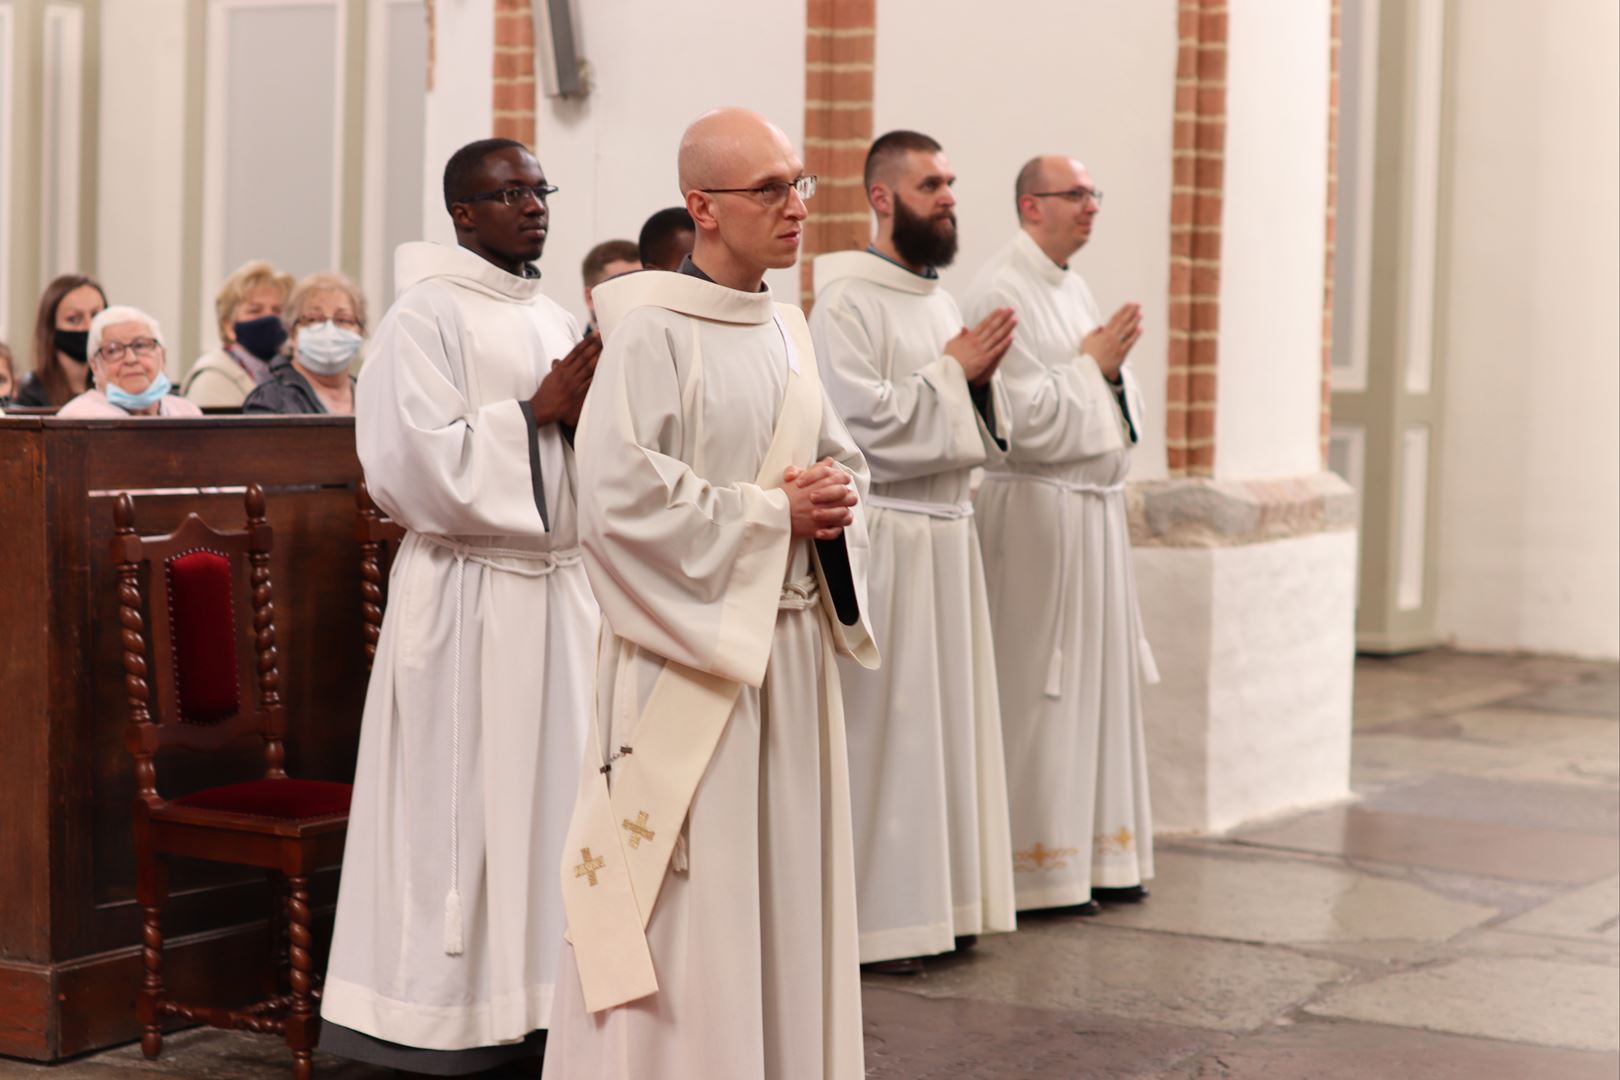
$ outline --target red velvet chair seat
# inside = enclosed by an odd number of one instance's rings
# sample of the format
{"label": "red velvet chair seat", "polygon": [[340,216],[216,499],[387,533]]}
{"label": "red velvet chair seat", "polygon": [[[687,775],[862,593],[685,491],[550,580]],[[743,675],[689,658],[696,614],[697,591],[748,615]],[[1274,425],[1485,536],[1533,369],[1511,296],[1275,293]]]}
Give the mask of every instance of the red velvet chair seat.
{"label": "red velvet chair seat", "polygon": [[351,785],[327,781],[292,779],[258,779],[251,781],[207,789],[172,800],[173,805],[284,820],[301,820],[348,813],[352,791]]}

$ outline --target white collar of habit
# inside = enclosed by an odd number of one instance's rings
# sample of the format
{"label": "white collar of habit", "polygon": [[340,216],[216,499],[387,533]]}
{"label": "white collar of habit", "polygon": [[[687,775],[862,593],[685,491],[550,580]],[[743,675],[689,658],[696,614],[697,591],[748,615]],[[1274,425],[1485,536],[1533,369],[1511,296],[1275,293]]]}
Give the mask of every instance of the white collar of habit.
{"label": "white collar of habit", "polygon": [[818,296],[834,282],[847,278],[858,278],[898,291],[918,295],[930,295],[940,287],[938,278],[928,278],[914,273],[883,257],[867,251],[846,251],[821,255],[814,261],[814,293]]}
{"label": "white collar of habit", "polygon": [[518,303],[532,303],[541,293],[540,277],[521,277],[506,272],[475,253],[464,248],[423,241],[402,244],[395,252],[396,291],[401,293],[411,286],[428,279],[443,279],[496,298]]}
{"label": "white collar of habit", "polygon": [[704,319],[731,324],[756,325],[770,322],[776,312],[769,288],[757,293],[740,292],[693,275],[658,270],[642,270],[611,279],[593,289],[592,298],[604,338],[631,311],[638,307],[653,306]]}
{"label": "white collar of habit", "polygon": [[1024,229],[1020,228],[1017,232],[1013,241],[1014,249],[1021,257],[1031,271],[1044,281],[1053,285],[1061,284],[1069,272],[1069,267],[1056,264]]}

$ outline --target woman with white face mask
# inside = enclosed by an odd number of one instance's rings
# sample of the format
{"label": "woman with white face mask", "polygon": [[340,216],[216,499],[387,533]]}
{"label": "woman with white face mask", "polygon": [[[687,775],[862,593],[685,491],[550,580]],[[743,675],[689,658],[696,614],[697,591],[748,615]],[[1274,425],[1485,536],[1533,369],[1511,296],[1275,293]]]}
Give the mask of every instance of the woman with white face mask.
{"label": "woman with white face mask", "polygon": [[173,387],[164,371],[166,352],[160,325],[154,318],[131,306],[110,306],[95,316],[89,324],[86,350],[95,386],[69,401],[56,415],[61,419],[152,417],[199,417],[203,414],[197,405],[172,393]]}
{"label": "woman with white face mask", "polygon": [[338,272],[312,274],[297,285],[289,299],[283,315],[289,335],[285,353],[271,365],[270,378],[250,393],[242,406],[244,413],[295,415],[322,414],[353,415],[355,381],[349,371],[365,343],[365,299],[353,281]]}

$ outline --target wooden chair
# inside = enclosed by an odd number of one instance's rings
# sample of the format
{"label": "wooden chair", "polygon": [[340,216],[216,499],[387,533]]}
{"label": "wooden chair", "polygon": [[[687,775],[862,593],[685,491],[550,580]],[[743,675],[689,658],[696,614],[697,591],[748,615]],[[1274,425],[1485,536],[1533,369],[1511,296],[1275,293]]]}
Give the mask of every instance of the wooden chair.
{"label": "wooden chair", "polygon": [[374,502],[365,481],[361,480],[356,486],[357,519],[355,526],[355,536],[361,547],[361,603],[366,663],[368,672],[373,665],[385,610],[388,571],[398,544],[403,540],[406,530],[386,516]]}
{"label": "wooden chair", "polygon": [[[164,1022],[178,1020],[284,1036],[293,1053],[295,1078],[308,1080],[319,1029],[319,987],[311,953],[309,881],[314,870],[341,860],[351,793],[349,784],[288,778],[284,768],[286,721],[281,700],[270,567],[272,538],[262,489],[255,484],[246,491],[247,527],[239,532],[218,532],[192,513],[171,535],[142,538],[135,531],[134,505],[126,493],[116,498],[113,549],[122,628],[124,681],[131,712],[125,742],[133,758],[137,785],[133,817],[138,902],[143,912],[143,980],[138,1000],[143,1052],[149,1059],[161,1053]],[[172,857],[189,857],[264,868],[276,893],[269,923],[277,984],[272,997],[238,1009],[178,1002],[164,991],[161,911],[168,894],[168,863]],[[167,799],[158,792],[156,758],[159,750],[216,751],[244,735],[263,739],[264,777]],[[252,700],[242,690],[253,683]]]}

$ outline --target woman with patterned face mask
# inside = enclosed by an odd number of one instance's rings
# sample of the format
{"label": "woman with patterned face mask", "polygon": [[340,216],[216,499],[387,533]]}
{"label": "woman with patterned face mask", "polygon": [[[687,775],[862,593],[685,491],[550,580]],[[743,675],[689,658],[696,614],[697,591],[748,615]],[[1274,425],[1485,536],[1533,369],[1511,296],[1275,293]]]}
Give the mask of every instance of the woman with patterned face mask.
{"label": "woman with patterned face mask", "polygon": [[173,386],[164,371],[166,353],[161,329],[155,319],[135,307],[112,306],[99,313],[88,326],[87,353],[96,385],[66,404],[57,415],[64,419],[122,419],[132,417],[201,417],[200,407],[171,393]]}
{"label": "woman with patterned face mask", "polygon": [[240,407],[249,393],[270,378],[270,367],[288,337],[281,318],[294,279],[263,260],[246,262],[226,279],[215,300],[221,347],[199,358],[184,379],[183,392],[186,398],[203,407]]}
{"label": "woman with patterned face mask", "polygon": [[287,352],[272,365],[270,379],[254,390],[243,404],[244,413],[353,415],[355,382],[349,370],[365,344],[366,318],[364,298],[354,281],[336,272],[322,272],[307,277],[296,286],[283,314],[290,335]]}

